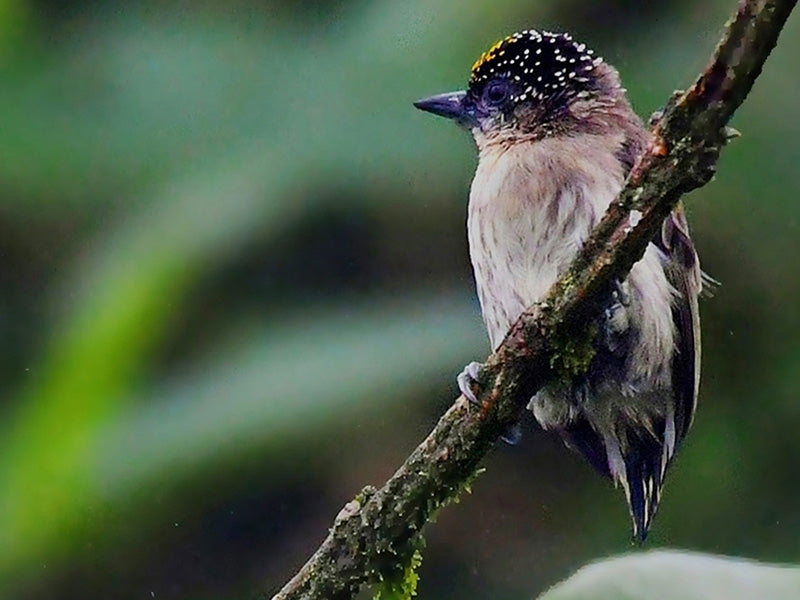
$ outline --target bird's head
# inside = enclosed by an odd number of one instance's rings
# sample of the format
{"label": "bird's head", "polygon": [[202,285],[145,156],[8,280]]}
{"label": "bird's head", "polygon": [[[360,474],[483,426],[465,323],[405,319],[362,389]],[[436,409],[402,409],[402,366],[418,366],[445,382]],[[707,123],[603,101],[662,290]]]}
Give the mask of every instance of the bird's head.
{"label": "bird's head", "polygon": [[416,108],[452,119],[471,130],[479,145],[496,142],[509,143],[523,139],[541,139],[546,137],[584,133],[601,133],[619,128],[618,119],[629,120],[631,111],[616,71],[583,44],[574,41],[570,35],[526,30],[502,39],[480,56],[473,66],[467,89],[433,96],[415,102]]}

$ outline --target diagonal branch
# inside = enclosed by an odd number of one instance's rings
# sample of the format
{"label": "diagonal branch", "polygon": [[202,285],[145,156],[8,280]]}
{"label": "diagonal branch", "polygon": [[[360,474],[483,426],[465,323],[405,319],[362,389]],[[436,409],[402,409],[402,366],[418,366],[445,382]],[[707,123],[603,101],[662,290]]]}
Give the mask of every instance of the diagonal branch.
{"label": "diagonal branch", "polygon": [[652,144],[635,165],[617,201],[613,203],[566,274],[553,286],[546,299],[519,319],[496,352],[488,360],[478,378],[480,409],[471,409],[462,395],[451,407],[428,436],[381,489],[366,488],[342,509],[324,542],[304,566],[272,600],[351,599],[364,583],[375,583],[408,561],[424,525],[439,508],[449,501],[473,478],[479,463],[503,432],[518,421],[530,397],[557,374],[551,365],[568,360],[585,336],[585,324],[599,313],[601,299],[605,297],[613,281],[625,278],[634,263],[638,261],[681,195],[707,183],[713,175],[719,154],[730,135],[725,125],[751,89],[797,0],[741,0],[707,68],[687,92],[676,93],[652,126]]}

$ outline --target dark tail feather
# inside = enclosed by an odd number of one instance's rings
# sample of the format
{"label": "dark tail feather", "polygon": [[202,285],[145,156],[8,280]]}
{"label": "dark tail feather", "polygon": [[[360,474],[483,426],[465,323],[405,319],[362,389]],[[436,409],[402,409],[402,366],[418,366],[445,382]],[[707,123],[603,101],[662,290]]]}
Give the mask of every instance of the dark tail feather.
{"label": "dark tail feather", "polygon": [[657,437],[647,430],[628,430],[627,443],[622,457],[625,467],[625,481],[621,481],[625,490],[633,525],[633,537],[635,542],[641,543],[645,540],[651,523],[656,513],[661,495],[666,467],[672,456],[673,449],[665,445],[665,422],[661,419],[654,429],[661,434]]}
{"label": "dark tail feather", "polygon": [[652,520],[655,515],[663,482],[659,476],[660,465],[654,465],[648,457],[644,457],[638,452],[631,452],[625,458],[626,464],[629,508],[633,524],[633,535],[634,541],[641,543],[645,540]]}
{"label": "dark tail feather", "polygon": [[623,428],[622,439],[613,435],[601,436],[586,418],[578,418],[560,431],[561,437],[569,447],[578,452],[598,471],[622,486],[625,492],[633,525],[633,540],[641,544],[645,539],[659,503],[666,468],[673,455],[675,447],[675,421],[671,415],[666,418],[656,419],[651,430],[631,423]]}

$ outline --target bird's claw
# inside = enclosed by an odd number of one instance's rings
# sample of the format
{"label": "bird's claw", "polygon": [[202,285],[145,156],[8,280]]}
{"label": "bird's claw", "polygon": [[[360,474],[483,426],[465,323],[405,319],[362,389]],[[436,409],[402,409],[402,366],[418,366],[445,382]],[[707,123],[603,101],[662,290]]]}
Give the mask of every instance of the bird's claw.
{"label": "bird's claw", "polygon": [[614,290],[612,292],[612,303],[605,309],[603,317],[603,328],[605,344],[612,353],[616,353],[622,349],[625,341],[625,335],[629,330],[630,325],[629,318],[629,309],[631,301],[628,283],[616,281]]}
{"label": "bird's claw", "polygon": [[[472,385],[477,379],[480,370],[484,365],[476,361],[472,361],[466,365],[456,379],[460,391],[469,402],[474,405],[480,406],[480,403],[472,389]],[[520,425],[517,423],[509,428],[500,438],[509,445],[514,445],[518,444],[522,436]]]}
{"label": "bird's claw", "polygon": [[520,441],[522,437],[521,427],[520,423],[516,423],[507,429],[500,437],[501,440],[507,444],[513,446],[517,445]]}
{"label": "bird's claw", "polygon": [[615,280],[614,285],[614,291],[612,291],[612,297],[616,303],[618,303],[625,307],[630,306],[631,300],[630,296],[629,285],[627,281],[620,282],[619,280]]}
{"label": "bird's claw", "polygon": [[484,365],[476,361],[472,361],[466,365],[460,374],[456,378],[459,389],[466,399],[472,404],[479,405],[480,403],[472,389],[472,385],[477,379],[479,371]]}

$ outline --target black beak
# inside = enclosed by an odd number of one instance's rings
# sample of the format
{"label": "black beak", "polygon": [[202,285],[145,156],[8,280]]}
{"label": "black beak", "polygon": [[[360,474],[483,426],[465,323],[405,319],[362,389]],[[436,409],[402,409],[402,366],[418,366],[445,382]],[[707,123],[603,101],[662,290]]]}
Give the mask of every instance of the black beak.
{"label": "black beak", "polygon": [[414,102],[414,106],[418,109],[451,119],[458,121],[465,124],[473,124],[474,118],[467,109],[465,105],[466,92],[462,91],[455,91],[453,92],[440,94],[419,100]]}

